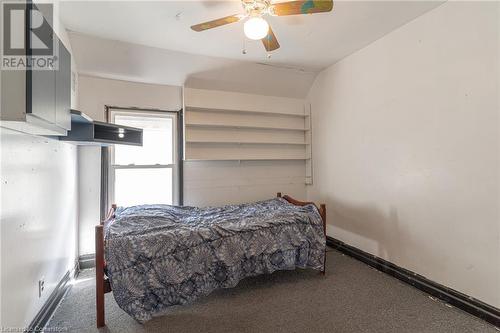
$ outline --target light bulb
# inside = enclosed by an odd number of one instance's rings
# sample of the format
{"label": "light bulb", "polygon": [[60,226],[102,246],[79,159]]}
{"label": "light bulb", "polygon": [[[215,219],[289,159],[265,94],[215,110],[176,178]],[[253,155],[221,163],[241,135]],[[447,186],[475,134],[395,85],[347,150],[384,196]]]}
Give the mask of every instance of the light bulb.
{"label": "light bulb", "polygon": [[268,24],[263,18],[259,17],[252,17],[246,21],[244,25],[244,32],[247,37],[254,40],[259,40],[267,36],[269,30],[269,26]]}

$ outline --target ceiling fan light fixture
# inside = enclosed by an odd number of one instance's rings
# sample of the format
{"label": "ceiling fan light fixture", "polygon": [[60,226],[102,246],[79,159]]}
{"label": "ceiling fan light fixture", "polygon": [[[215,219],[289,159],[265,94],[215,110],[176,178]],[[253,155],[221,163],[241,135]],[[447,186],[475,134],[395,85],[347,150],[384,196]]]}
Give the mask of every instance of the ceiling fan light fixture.
{"label": "ceiling fan light fixture", "polygon": [[247,20],[244,25],[244,32],[246,36],[250,39],[255,40],[260,40],[267,36],[269,29],[269,25],[261,16],[255,16],[257,17],[252,17]]}

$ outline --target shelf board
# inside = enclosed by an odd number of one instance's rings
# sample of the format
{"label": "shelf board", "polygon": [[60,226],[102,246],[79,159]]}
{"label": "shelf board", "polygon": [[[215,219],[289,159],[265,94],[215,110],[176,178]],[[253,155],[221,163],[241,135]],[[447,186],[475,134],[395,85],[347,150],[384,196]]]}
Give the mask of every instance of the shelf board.
{"label": "shelf board", "polygon": [[186,111],[203,112],[224,113],[245,114],[249,114],[279,116],[295,117],[304,118],[309,115],[303,114],[296,114],[281,112],[264,111],[248,110],[225,109],[221,109],[209,108],[198,107],[186,106]]}
{"label": "shelf board", "polygon": [[300,142],[268,142],[246,141],[237,141],[239,142],[231,141],[213,141],[193,140],[186,140],[186,143],[191,144],[228,144],[249,145],[300,145],[304,146],[309,144],[308,143]]}
{"label": "shelf board", "polygon": [[191,158],[187,157],[186,156],[185,161],[267,161],[280,160],[299,161],[308,160],[311,158]]}
{"label": "shelf board", "polygon": [[283,127],[263,126],[256,126],[238,125],[216,124],[212,124],[192,123],[186,123],[185,125],[186,127],[211,128],[222,128],[245,129],[250,129],[269,130],[292,131],[301,131],[305,132],[309,129],[303,128],[287,128]]}

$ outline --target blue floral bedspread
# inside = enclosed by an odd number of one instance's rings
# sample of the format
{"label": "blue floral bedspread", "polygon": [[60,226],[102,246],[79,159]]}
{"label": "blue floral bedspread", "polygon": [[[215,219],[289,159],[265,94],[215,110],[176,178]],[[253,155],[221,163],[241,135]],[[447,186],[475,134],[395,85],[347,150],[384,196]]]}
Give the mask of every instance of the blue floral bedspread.
{"label": "blue floral bedspread", "polygon": [[165,313],[168,307],[188,303],[217,289],[235,287],[242,278],[276,271],[300,268],[323,269],[325,250],[325,238],[321,218],[316,207],[312,205],[301,207],[295,206],[280,198],[247,204],[203,208],[160,205],[143,205],[117,209],[115,218],[105,225],[105,256],[108,274],[116,301],[123,310],[140,322],[146,321],[157,315]]}

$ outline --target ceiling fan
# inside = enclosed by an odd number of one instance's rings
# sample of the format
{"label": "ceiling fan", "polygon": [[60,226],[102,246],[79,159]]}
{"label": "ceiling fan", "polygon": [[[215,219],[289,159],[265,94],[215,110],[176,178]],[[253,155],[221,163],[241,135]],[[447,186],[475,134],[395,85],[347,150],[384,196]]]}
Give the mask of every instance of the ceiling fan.
{"label": "ceiling fan", "polygon": [[276,16],[281,16],[318,13],[331,11],[333,8],[333,0],[308,0],[274,3],[270,0],[241,0],[244,10],[244,14],[237,14],[206,22],[191,26],[192,30],[199,32],[232,23],[238,22],[244,19],[248,18],[244,25],[244,32],[247,37],[254,40],[262,40],[265,49],[269,52],[278,49],[280,46],[274,33],[269,25],[263,16],[267,15]]}

